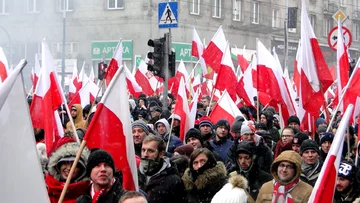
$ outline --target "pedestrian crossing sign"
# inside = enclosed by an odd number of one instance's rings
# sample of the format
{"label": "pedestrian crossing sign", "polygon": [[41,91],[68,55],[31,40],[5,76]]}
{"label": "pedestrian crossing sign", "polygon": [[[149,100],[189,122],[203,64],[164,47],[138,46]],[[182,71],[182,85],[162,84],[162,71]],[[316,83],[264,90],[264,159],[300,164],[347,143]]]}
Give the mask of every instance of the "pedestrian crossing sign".
{"label": "pedestrian crossing sign", "polygon": [[158,4],[158,22],[159,28],[177,28],[178,26],[178,2],[164,2]]}

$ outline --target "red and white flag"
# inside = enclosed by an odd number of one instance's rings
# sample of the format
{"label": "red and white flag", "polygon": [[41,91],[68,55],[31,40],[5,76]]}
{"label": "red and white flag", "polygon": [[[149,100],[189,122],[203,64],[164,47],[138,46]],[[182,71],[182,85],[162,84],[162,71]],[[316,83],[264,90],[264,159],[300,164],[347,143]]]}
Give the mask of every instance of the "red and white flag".
{"label": "red and white flag", "polygon": [[7,78],[9,71],[8,62],[6,58],[2,48],[0,46],[0,84]]}
{"label": "red and white flag", "polygon": [[192,56],[197,57],[201,66],[202,70],[202,74],[204,75],[208,74],[208,73],[205,61],[202,56],[203,55],[204,47],[197,32],[195,28],[193,28],[192,46]]}
{"label": "red and white flag", "polygon": [[142,60],[135,74],[135,78],[137,82],[141,87],[144,93],[148,96],[150,96],[154,94],[160,82],[158,81],[156,77],[155,78],[151,72],[147,70],[147,66],[145,62]]}
{"label": "red and white flag", "polygon": [[190,112],[190,116],[189,116],[191,120],[190,122],[191,124],[195,124],[197,110],[197,106],[200,96],[199,98],[200,94],[200,89],[197,89],[189,106]]}
{"label": "red and white flag", "polygon": [[311,195],[308,202],[315,203],[329,202],[333,202],[333,200],[337,178],[339,167],[341,160],[344,142],[345,135],[345,131],[347,130],[349,122],[353,109],[353,105],[349,105],[347,108],[345,113],[341,120],[341,121],[327,156],[323,165],[319,176],[312,191]]}
{"label": "red and white flag", "polygon": [[180,80],[180,85],[179,85],[177,97],[174,112],[174,114],[176,114],[181,117],[180,128],[180,137],[179,135],[180,140],[184,141],[185,135],[187,131],[191,128],[193,128],[194,124],[193,120],[190,117],[190,113],[188,101],[186,92],[185,88],[184,79],[182,76]]}
{"label": "red and white flag", "polygon": [[123,66],[123,67],[125,70],[126,79],[127,87],[129,91],[134,97],[138,98],[142,93],[142,89],[139,85],[135,79],[134,75],[130,72],[126,65]]}
{"label": "red and white flag", "polygon": [[90,76],[89,74],[89,79],[95,83],[96,82],[95,79],[95,75],[93,67],[91,67]]}
{"label": "red and white flag", "polygon": [[138,181],[133,140],[132,134],[128,99],[126,85],[125,69],[118,69],[118,70],[111,81],[105,93],[97,107],[95,114],[84,138],[89,149],[98,148],[104,149],[110,153],[114,159],[115,165],[117,169],[121,170],[123,177],[123,187],[127,190],[138,190]]}
{"label": "red and white flag", "polygon": [[213,71],[217,73],[220,71],[221,63],[224,52],[227,45],[227,43],[223,30],[221,25],[204,51],[204,52],[202,56],[204,59],[207,65],[211,67]]}
{"label": "red and white flag", "polygon": [[248,62],[244,56],[245,52],[245,45],[242,52],[243,53],[239,53],[238,51],[237,55],[238,63],[242,71],[243,74],[249,66]]}
{"label": "red and white flag", "polygon": [[54,114],[57,110],[58,106],[62,104],[62,91],[57,80],[56,73],[56,68],[54,62],[47,44],[44,39],[42,42],[42,66],[41,72],[36,89],[35,90],[30,108],[31,117],[34,128],[40,128],[44,129],[45,133],[45,141],[47,153],[49,153],[52,148],[53,142],[60,138],[58,132],[56,121]]}
{"label": "red and white flag", "polygon": [[324,93],[333,82],[333,80],[330,72],[322,53],[308,17],[305,1],[302,1],[301,20],[301,44],[299,56],[298,67],[301,70],[300,75],[300,85],[299,98],[302,102],[303,108],[308,112],[314,114],[318,114],[319,109],[324,103]]}
{"label": "red and white flag", "polygon": [[[69,84],[69,91],[68,98],[70,102],[74,100],[76,100],[76,101],[73,102],[76,104],[80,104],[80,98],[77,93],[81,89],[81,85],[78,80],[78,72],[76,67],[74,67],[72,76],[71,80]],[[77,94],[77,98],[75,99],[75,97]]]}
{"label": "red and white flag", "polygon": [[190,88],[189,75],[186,69],[184,62],[181,60],[179,64],[178,68],[174,77],[170,78],[168,83],[171,90],[171,92],[173,96],[177,96],[180,82],[181,78],[184,78],[184,84],[186,88],[186,91],[189,92]]}
{"label": "red and white flag", "polygon": [[298,62],[300,58],[301,46],[301,41],[300,39],[298,44],[296,56],[294,63],[294,72],[293,79],[296,90],[297,95],[299,94],[300,86],[300,78],[301,70],[299,66],[298,67]]}
{"label": "red and white flag", "polygon": [[[349,80],[349,68],[350,70],[349,64],[349,60],[346,46],[344,40],[341,20],[338,20],[338,30],[337,37],[338,35],[337,42],[337,63],[336,70],[338,79],[337,82],[337,88],[338,98],[340,98],[342,93],[342,91],[348,82]],[[339,111],[343,112],[345,105],[344,107],[344,102],[342,102],[339,107]]]}
{"label": "red and white flag", "polygon": [[115,74],[118,69],[122,66],[123,59],[122,58],[123,50],[122,39],[120,39],[113,56],[108,67],[107,68],[106,73],[104,77],[106,85],[107,86],[109,85],[111,80]]}
{"label": "red and white flag", "polygon": [[257,96],[257,91],[254,87],[252,76],[253,72],[253,69],[256,69],[257,64],[257,60],[256,55],[254,55],[252,61],[252,62],[249,66],[249,68],[247,68],[242,76],[241,76],[237,85],[236,91],[238,96],[243,99],[243,100],[247,106],[252,106],[256,109],[255,104],[254,97]]}
{"label": "red and white flag", "polygon": [[35,53],[35,64],[33,72],[31,78],[33,86],[33,90],[37,89],[36,88],[37,82],[40,75],[41,69],[40,63],[38,57],[37,53],[36,55]]}
{"label": "red and white flag", "polygon": [[221,97],[218,101],[214,108],[211,112],[210,116],[209,116],[212,123],[216,123],[221,119],[226,119],[229,123],[233,123],[233,122],[237,116],[241,116],[245,119],[246,119],[240,111],[234,102],[229,95],[226,90],[225,90]]}
{"label": "red and white flag", "polygon": [[227,45],[224,51],[223,57],[221,63],[220,69],[218,72],[217,78],[216,79],[215,88],[221,91],[227,90],[228,93],[233,100],[234,101],[236,101],[236,85],[237,81],[231,56],[229,44],[228,42]]}
{"label": "red and white flag", "polygon": [[85,70],[85,65],[86,65],[85,61],[84,61],[80,72],[78,76],[78,79],[79,87],[82,88],[88,80],[90,78],[86,75]]}

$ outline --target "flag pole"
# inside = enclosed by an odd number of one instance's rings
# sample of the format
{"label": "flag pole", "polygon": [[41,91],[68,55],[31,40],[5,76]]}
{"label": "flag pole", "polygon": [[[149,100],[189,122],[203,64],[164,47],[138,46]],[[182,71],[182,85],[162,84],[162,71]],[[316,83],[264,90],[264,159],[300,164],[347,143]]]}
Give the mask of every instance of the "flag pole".
{"label": "flag pole", "polygon": [[[258,83],[259,79],[258,75],[259,76],[258,70],[259,71],[257,67],[257,76],[256,74],[257,82],[256,80],[257,84],[257,122],[260,122],[260,107],[259,102],[260,104],[259,94],[258,87],[259,89]],[[256,50],[258,54],[258,44],[259,40],[260,39],[256,38]],[[258,65],[258,56],[256,59],[256,65]]]}
{"label": "flag pole", "polygon": [[215,87],[214,86],[212,90],[211,99],[209,105],[207,109],[207,113],[206,116],[210,115],[209,114],[210,108],[210,106],[212,102],[215,91]]}
{"label": "flag pole", "polygon": [[[72,164],[69,174],[67,178],[59,199],[58,203],[62,203],[64,199],[65,195],[71,180],[71,178],[74,172],[81,155],[83,150],[84,150],[86,144],[86,140],[84,139],[83,139],[80,146],[74,161]],[[107,90],[111,90],[113,85],[116,84],[112,81],[114,81],[119,77],[120,73],[124,70],[123,68],[119,68],[119,69],[114,76],[107,89]],[[108,93],[104,93],[104,96],[108,95],[106,94]],[[103,79],[102,82],[104,81]]]}
{"label": "flag pole", "polygon": [[173,126],[174,120],[174,114],[176,113],[172,113],[172,119],[170,127],[169,136],[166,147],[166,152],[168,152],[169,145],[171,138]]}

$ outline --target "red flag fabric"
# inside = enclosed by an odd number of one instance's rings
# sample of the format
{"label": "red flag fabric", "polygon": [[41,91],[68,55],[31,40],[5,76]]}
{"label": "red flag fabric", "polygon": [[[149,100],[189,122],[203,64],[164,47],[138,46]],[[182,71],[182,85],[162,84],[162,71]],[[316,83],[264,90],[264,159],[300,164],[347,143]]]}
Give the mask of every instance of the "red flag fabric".
{"label": "red flag fabric", "polygon": [[221,25],[204,51],[203,56],[202,56],[204,59],[207,65],[209,66],[217,73],[219,72],[223,55],[224,52],[227,45],[227,42]]}
{"label": "red flag fabric", "polygon": [[74,67],[72,76],[71,80],[69,84],[69,92],[68,97],[69,101],[74,101],[74,103],[79,104],[80,104],[80,97],[78,96],[75,99],[75,95],[78,95],[77,93],[81,88],[81,85],[78,80],[78,72],[76,67]]}
{"label": "red flag fabric", "polygon": [[37,89],[36,88],[37,82],[40,75],[41,68],[40,63],[38,57],[38,55],[35,55],[35,62],[34,71],[32,75],[32,78],[33,90]]}
{"label": "red flag fabric", "polygon": [[237,53],[237,55],[238,63],[243,73],[244,73],[249,66],[248,62],[244,56],[245,52],[245,46],[242,53],[243,54]]}
{"label": "red flag fabric", "polygon": [[130,119],[129,104],[128,100],[123,98],[127,98],[125,71],[124,69],[118,69],[107,89],[98,106],[92,121],[88,129],[84,138],[89,149],[98,148],[104,149],[110,153],[114,159],[115,165],[117,169],[121,170],[123,177],[123,187],[127,190],[134,190],[138,189],[138,182],[134,148]]}
{"label": "red flag fabric", "polygon": [[152,73],[147,70],[147,67],[145,62],[143,61],[141,61],[139,66],[138,69],[135,74],[135,78],[137,82],[141,87],[144,93],[148,96],[150,96],[154,94],[158,86],[160,87],[159,82],[156,77],[154,77]]}
{"label": "red flag fabric", "polygon": [[180,140],[184,141],[185,135],[188,130],[194,126],[194,123],[191,123],[192,119],[190,117],[190,113],[189,106],[186,94],[185,86],[184,82],[184,78],[183,77],[180,79],[180,83],[177,96],[174,112],[174,114],[178,115],[181,119],[180,124],[180,137],[179,135]]}
{"label": "red flag fabric", "polygon": [[59,138],[57,126],[54,112],[57,111],[58,106],[62,104],[61,90],[58,82],[56,76],[56,69],[51,55],[48,46],[44,39],[42,42],[42,67],[37,87],[35,90],[30,108],[31,117],[34,128],[40,128],[44,129],[45,133],[45,138],[46,150],[48,154],[52,148],[53,143]]}
{"label": "red flag fabric", "polygon": [[294,72],[293,79],[296,90],[297,95],[299,94],[300,86],[300,78],[301,70],[299,66],[298,68],[298,62],[300,58],[298,57],[300,57],[301,47],[301,39],[298,44],[296,56],[294,63]]}
{"label": "red flag fabric", "polygon": [[173,96],[177,96],[179,87],[180,81],[183,76],[184,79],[184,84],[186,88],[186,91],[189,92],[190,88],[190,84],[188,80],[189,80],[189,75],[186,69],[184,62],[181,60],[179,64],[178,68],[174,77],[170,78],[169,77],[168,85],[171,90],[171,92]]}
{"label": "red flag fabric", "polygon": [[218,75],[216,79],[215,88],[221,90],[219,91],[227,90],[228,93],[233,100],[234,101],[236,101],[236,85],[237,81],[234,69],[230,51],[229,45],[228,43],[224,51],[223,57],[221,63],[220,69],[218,73]]}
{"label": "red flag fabric", "polygon": [[316,182],[308,202],[317,203],[328,202],[332,202],[334,194],[336,183],[338,171],[341,160],[345,135],[345,132],[348,127],[350,117],[353,109],[353,105],[349,105],[347,108],[345,113],[336,132],[336,134],[333,141],[328,154],[323,165],[319,176]]}
{"label": "red flag fabric", "polygon": [[123,52],[122,39],[120,39],[116,49],[112,58],[106,71],[106,73],[104,77],[106,85],[107,86],[109,85],[111,80],[115,74],[118,69],[119,69],[122,64],[122,56]]}
{"label": "red flag fabric", "polygon": [[257,59],[255,55],[254,54],[252,62],[249,67],[249,68],[246,69],[244,73],[240,78],[236,88],[236,91],[239,97],[243,99],[243,100],[247,106],[253,106],[255,109],[256,107],[255,106],[254,97],[257,96],[257,91],[254,87],[252,76],[253,72],[254,71],[251,70],[256,69],[257,63]]}
{"label": "red flag fabric", "polygon": [[8,74],[9,70],[8,72],[9,67],[8,66],[8,62],[6,58],[2,48],[0,46],[0,84],[7,78]]}
{"label": "red flag fabric", "polygon": [[335,66],[333,66],[330,68],[330,72],[334,81],[335,81],[336,77],[336,73]]}
{"label": "red flag fabric", "polygon": [[127,87],[129,91],[134,97],[138,98],[142,93],[143,92],[141,87],[139,85],[135,79],[135,78],[129,70],[126,65],[124,65],[126,78]]}
{"label": "red flag fabric", "polygon": [[195,28],[193,28],[192,46],[192,56],[194,56],[198,58],[202,69],[202,74],[204,75],[208,74],[208,73],[205,61],[202,56],[204,51],[204,47],[198,34]]}

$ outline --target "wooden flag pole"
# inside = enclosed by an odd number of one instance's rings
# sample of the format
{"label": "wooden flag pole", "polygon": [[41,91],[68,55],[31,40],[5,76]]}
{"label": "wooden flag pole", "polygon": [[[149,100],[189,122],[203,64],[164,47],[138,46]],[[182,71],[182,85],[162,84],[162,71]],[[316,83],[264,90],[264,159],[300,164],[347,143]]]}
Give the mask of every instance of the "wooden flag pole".
{"label": "wooden flag pole", "polygon": [[169,136],[166,147],[166,152],[168,152],[169,145],[171,138],[173,125],[174,121],[174,117],[175,113],[172,114],[172,119],[170,127]]}

